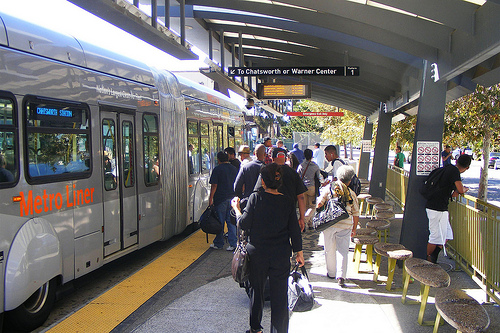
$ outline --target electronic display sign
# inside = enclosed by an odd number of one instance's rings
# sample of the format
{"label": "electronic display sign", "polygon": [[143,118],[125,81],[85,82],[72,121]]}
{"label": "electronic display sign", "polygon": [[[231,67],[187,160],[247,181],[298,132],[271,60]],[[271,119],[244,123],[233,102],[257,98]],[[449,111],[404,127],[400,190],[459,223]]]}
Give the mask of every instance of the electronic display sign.
{"label": "electronic display sign", "polygon": [[311,97],[311,84],[307,83],[289,84],[262,83],[258,85],[257,96],[260,99],[303,99]]}

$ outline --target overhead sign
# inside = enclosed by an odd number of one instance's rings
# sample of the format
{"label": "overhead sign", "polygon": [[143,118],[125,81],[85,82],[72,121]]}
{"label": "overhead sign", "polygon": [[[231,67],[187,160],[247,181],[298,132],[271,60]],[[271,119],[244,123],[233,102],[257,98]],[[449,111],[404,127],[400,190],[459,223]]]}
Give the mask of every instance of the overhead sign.
{"label": "overhead sign", "polygon": [[287,112],[287,114],[285,115],[292,116],[342,116],[345,114],[342,112]]}
{"label": "overhead sign", "polygon": [[359,76],[359,66],[343,66],[339,67],[228,67],[228,75],[231,76]]}
{"label": "overhead sign", "polygon": [[311,83],[289,84],[272,84],[262,83],[258,85],[257,94],[258,99],[302,99],[311,97]]}

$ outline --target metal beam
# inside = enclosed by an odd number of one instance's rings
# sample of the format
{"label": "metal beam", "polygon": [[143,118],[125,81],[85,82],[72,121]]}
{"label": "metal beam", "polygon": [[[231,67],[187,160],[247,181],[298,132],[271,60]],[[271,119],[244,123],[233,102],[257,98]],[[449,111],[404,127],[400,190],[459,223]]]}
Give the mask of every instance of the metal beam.
{"label": "metal beam", "polygon": [[134,13],[128,8],[132,7],[135,8],[133,5],[123,0],[118,0],[116,2],[109,0],[95,0],[91,1],[83,0],[69,0],[69,1],[85,10],[122,29],[167,53],[181,60],[193,60],[198,59],[198,56],[192,52],[189,48],[182,45],[174,34],[165,28],[167,34],[153,27],[145,21],[138,11]]}

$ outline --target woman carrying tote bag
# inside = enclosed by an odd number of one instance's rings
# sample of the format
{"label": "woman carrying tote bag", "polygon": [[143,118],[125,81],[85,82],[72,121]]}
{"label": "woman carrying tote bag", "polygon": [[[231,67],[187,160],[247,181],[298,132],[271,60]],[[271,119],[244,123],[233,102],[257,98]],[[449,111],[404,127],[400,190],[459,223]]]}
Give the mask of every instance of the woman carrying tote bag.
{"label": "woman carrying tote bag", "polygon": [[271,305],[271,332],[288,333],[289,315],[287,295],[288,285],[288,278],[290,271],[290,258],[293,250],[296,254],[296,260],[301,267],[305,264],[302,249],[302,240],[294,203],[290,198],[277,192],[282,180],[282,174],[280,165],[273,163],[264,166],[261,170],[262,183],[264,190],[252,193],[242,214],[239,205],[239,198],[235,197],[231,202],[236,214],[240,228],[247,231],[249,238],[247,249],[249,255],[250,273],[249,277],[251,306],[250,315],[250,333],[262,332],[261,320],[262,320],[264,301],[264,288],[268,276],[269,278]]}
{"label": "woman carrying tote bag", "polygon": [[344,287],[347,270],[349,248],[349,244],[351,236],[355,236],[357,227],[359,220],[359,207],[356,194],[348,186],[355,173],[354,169],[348,165],[342,165],[337,171],[337,181],[331,184],[333,191],[328,190],[322,191],[322,194],[317,204],[317,208],[321,207],[331,198],[332,194],[340,199],[345,203],[345,207],[349,217],[324,230],[324,243],[325,257],[328,277],[337,280],[339,286]]}

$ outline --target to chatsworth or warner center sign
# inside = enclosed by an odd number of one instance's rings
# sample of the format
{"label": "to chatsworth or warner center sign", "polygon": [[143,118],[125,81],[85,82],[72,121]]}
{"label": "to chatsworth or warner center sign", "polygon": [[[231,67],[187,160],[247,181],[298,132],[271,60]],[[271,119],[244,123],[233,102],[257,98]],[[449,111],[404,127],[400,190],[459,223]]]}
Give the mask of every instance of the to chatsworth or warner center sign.
{"label": "to chatsworth or warner center sign", "polygon": [[339,67],[228,67],[228,75],[231,76],[359,76],[359,66],[343,66]]}

